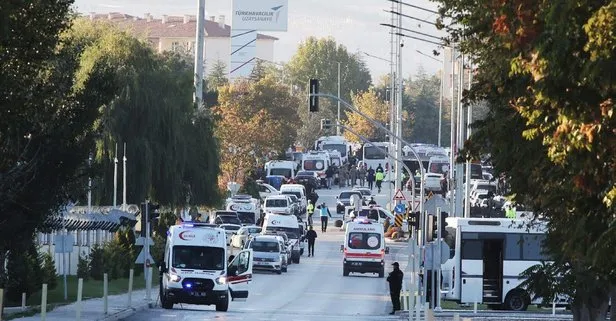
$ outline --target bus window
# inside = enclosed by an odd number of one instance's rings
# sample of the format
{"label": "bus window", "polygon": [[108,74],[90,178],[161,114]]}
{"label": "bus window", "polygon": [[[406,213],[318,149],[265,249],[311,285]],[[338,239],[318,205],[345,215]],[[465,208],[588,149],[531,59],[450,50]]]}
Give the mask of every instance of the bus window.
{"label": "bus window", "polygon": [[506,234],[504,249],[504,260],[522,260],[521,245],[521,234]]}
{"label": "bus window", "polygon": [[483,240],[473,240],[463,239],[461,245],[461,259],[474,260],[483,260]]}
{"label": "bus window", "polygon": [[545,235],[531,234],[532,235],[522,235],[522,260],[539,261],[546,261],[550,259],[547,256],[543,251],[542,245],[545,240]]}

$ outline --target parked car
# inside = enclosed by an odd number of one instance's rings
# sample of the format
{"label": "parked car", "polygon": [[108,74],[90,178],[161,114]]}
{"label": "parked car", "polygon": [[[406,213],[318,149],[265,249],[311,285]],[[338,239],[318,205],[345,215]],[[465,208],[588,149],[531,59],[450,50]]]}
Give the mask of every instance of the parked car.
{"label": "parked car", "polygon": [[280,274],[285,270],[287,270],[287,262],[285,262],[286,250],[282,245],[278,237],[273,235],[260,235],[252,238],[245,248],[253,249],[253,269],[271,271]]}
{"label": "parked car", "polygon": [[279,191],[271,185],[266,183],[260,182],[257,183],[259,190],[259,195],[262,201],[266,201],[264,200],[269,196],[274,195],[278,195]]}
{"label": "parked car", "polygon": [[344,191],[339,194],[336,198],[337,198],[336,212],[339,214],[344,214],[345,208],[345,207],[350,206],[351,206],[351,204],[350,200],[352,195],[358,195],[360,199],[363,199],[363,194],[359,191],[354,190],[350,190],[348,191]]}
{"label": "parked car", "polygon": [[288,195],[274,195],[266,198],[264,204],[263,209],[265,213],[278,213],[290,215],[294,213],[293,211],[296,210],[296,206],[294,206],[293,202]]}
{"label": "parked car", "polygon": [[318,175],[316,172],[308,171],[299,171],[294,178],[294,181],[298,184],[304,185],[306,188],[306,193],[309,194],[320,186],[320,179]]}
{"label": "parked car", "polygon": [[225,231],[227,238],[227,245],[228,247],[231,243],[232,236],[234,236],[239,230],[242,226],[241,225],[233,224],[220,224],[219,227],[225,230]]}
{"label": "parked car", "polygon": [[248,241],[250,237],[261,234],[262,228],[258,226],[253,225],[251,226],[245,226],[239,229],[231,238],[231,246],[238,248],[243,248]]}
{"label": "parked car", "polygon": [[301,206],[300,201],[296,195],[283,193],[282,195],[285,195],[289,196],[292,201],[292,207],[291,214],[298,216],[301,214],[300,207]]}

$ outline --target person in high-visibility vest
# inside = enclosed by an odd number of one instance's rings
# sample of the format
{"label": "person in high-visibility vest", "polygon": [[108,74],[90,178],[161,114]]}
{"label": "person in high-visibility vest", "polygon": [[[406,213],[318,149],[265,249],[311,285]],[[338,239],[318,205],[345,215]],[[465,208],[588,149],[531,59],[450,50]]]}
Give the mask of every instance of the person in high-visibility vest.
{"label": "person in high-visibility vest", "polygon": [[382,182],[384,180],[384,176],[385,176],[383,172],[381,172],[377,171],[375,174],[376,186],[378,189],[379,194],[381,192]]}
{"label": "person in high-visibility vest", "polygon": [[511,219],[515,219],[517,218],[516,211],[511,204],[510,204],[506,206],[506,212],[505,210],[506,217]]}
{"label": "person in high-visibility vest", "polygon": [[312,219],[314,212],[314,206],[311,200],[308,200],[308,204],[306,208],[306,210],[308,218],[308,225],[311,226],[313,225],[313,221]]}

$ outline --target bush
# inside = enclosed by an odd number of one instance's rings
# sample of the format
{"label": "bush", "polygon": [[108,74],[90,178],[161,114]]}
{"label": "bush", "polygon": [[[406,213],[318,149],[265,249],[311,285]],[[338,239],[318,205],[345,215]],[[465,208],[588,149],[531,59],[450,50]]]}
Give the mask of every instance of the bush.
{"label": "bush", "polygon": [[34,245],[30,244],[27,248],[11,250],[8,255],[7,268],[6,297],[7,302],[14,303],[20,303],[22,293],[26,293],[26,297],[30,297],[30,295],[40,290],[42,282],[41,269],[42,264],[38,251]]}
{"label": "bush", "polygon": [[89,280],[90,276],[90,274],[89,267],[90,263],[87,257],[83,255],[80,255],[78,260],[77,271],[77,276],[78,278],[82,278],[84,281]]}
{"label": "bush", "polygon": [[91,277],[95,280],[103,280],[103,275],[106,271],[105,266],[105,249],[97,244],[92,247],[89,257],[89,273]]}
{"label": "bush", "polygon": [[43,253],[39,255],[39,260],[42,264],[41,269],[41,279],[42,283],[48,284],[48,289],[54,289],[57,285],[57,278],[58,276],[56,272],[55,263],[53,258],[51,254],[47,253]]}

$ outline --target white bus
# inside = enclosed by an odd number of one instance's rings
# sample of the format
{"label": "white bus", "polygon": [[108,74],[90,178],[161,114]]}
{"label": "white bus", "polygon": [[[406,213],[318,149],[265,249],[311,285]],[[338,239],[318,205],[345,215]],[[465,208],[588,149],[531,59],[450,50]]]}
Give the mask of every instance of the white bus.
{"label": "white bus", "polygon": [[[362,150],[362,162],[366,165],[366,169],[369,169],[371,167],[375,170],[380,165],[385,170],[389,170],[389,152],[391,147],[389,142],[374,142],[372,143],[364,143]],[[383,153],[381,149],[385,151],[387,153]]]}
{"label": "white bus", "polygon": [[509,310],[525,311],[529,304],[541,304],[541,298],[532,300],[525,290],[517,287],[525,280],[520,278],[520,274],[530,267],[550,259],[543,253],[542,243],[545,239],[545,225],[537,223],[529,227],[526,220],[521,220],[486,218],[446,218],[448,234],[446,241],[452,250],[449,260],[442,265],[442,289],[441,294],[443,299],[470,304],[475,302],[502,307]]}
{"label": "white bus", "polygon": [[318,139],[315,143],[315,150],[322,150],[326,151],[328,150],[332,151],[336,151],[340,153],[340,162],[344,163],[348,161],[350,146],[349,142],[342,136],[323,136]]}

